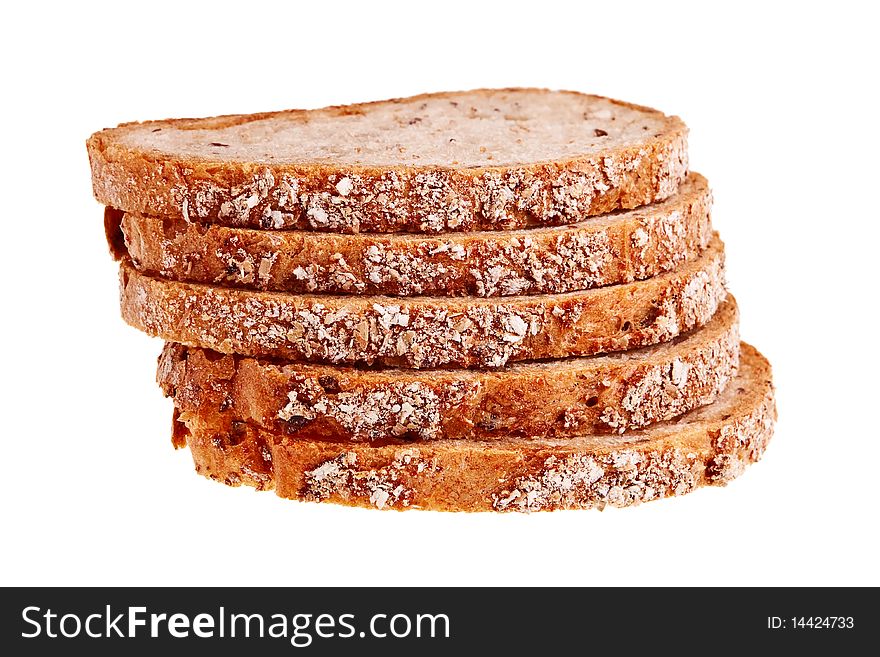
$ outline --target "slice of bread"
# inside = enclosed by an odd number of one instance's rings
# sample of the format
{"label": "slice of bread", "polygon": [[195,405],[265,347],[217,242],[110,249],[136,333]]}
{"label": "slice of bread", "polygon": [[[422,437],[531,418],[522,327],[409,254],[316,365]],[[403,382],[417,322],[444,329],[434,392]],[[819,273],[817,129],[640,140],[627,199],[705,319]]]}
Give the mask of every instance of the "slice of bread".
{"label": "slice of bread", "polygon": [[422,295],[447,296],[470,295],[484,297],[567,292],[645,279],[661,273],[697,256],[709,243],[711,194],[706,178],[692,173],[675,195],[657,205],[591,219],[570,226],[448,234],[439,238],[406,234],[372,234],[344,235],[303,231],[270,231],[192,224],[179,220],[108,211],[111,245],[117,244],[120,225],[128,255],[139,271],[176,280],[216,284],[253,289],[299,293]]}
{"label": "slice of bread", "polygon": [[280,497],[386,509],[416,508],[449,511],[531,511],[633,505],[645,501],[687,493],[702,485],[723,485],[740,474],[747,465],[760,459],[772,435],[776,414],[769,363],[752,347],[743,343],[741,369],[728,388],[713,404],[694,410],[679,419],[621,435],[588,435],[566,439],[532,441],[512,438],[495,441],[464,440],[380,446],[290,438],[233,418],[226,413],[175,413],[175,445],[188,444],[198,473],[232,486],[245,484],[275,491]]}
{"label": "slice of bread", "polygon": [[487,439],[555,437],[594,433],[621,432],[669,419],[714,400],[735,374],[739,359],[738,315],[735,301],[730,296],[706,326],[666,344],[611,355],[511,365],[498,371],[460,370],[366,370],[328,365],[284,364],[167,344],[159,361],[157,381],[179,410],[199,413],[222,412],[293,438],[312,438],[333,441],[368,441],[379,444],[445,439]]}
{"label": "slice of bread", "polygon": [[441,232],[567,224],[593,215],[649,204],[670,197],[687,174],[687,130],[681,120],[650,109],[580,93],[531,89],[502,89],[422,95],[410,98],[316,110],[133,123],[95,133],[87,142],[95,196],[101,203],[125,211],[209,223],[262,228],[292,228],[339,232]]}
{"label": "slice of bread", "polygon": [[723,245],[716,236],[702,255],[672,271],[643,281],[556,295],[521,296],[498,299],[425,297],[370,297],[306,295],[250,291],[179,282],[145,276],[124,261],[120,268],[122,317],[133,326],[165,340],[230,353],[317,362],[374,364],[418,368],[441,367],[499,367],[513,361],[571,357],[633,348],[663,342],[708,322],[725,296]]}

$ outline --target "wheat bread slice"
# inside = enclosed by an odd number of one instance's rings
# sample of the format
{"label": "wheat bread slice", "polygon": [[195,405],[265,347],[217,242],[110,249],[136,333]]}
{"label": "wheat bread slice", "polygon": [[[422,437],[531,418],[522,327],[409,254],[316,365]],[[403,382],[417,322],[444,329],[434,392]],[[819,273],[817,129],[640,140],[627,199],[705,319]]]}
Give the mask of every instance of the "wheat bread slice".
{"label": "wheat bread slice", "polygon": [[499,367],[513,361],[571,357],[633,348],[663,342],[708,322],[725,296],[723,245],[716,236],[708,248],[697,258],[672,271],[643,281],[555,295],[517,296],[498,299],[471,298],[305,295],[252,291],[172,281],[143,275],[123,260],[120,269],[122,317],[133,326],[166,340],[228,353],[306,361],[424,368],[443,367]]}
{"label": "wheat bread slice", "polygon": [[305,293],[456,296],[470,295],[483,297],[559,293],[645,279],[669,270],[701,253],[711,238],[711,192],[705,178],[691,173],[675,195],[656,205],[590,219],[569,226],[446,234],[442,236],[419,236],[411,234],[369,234],[345,235],[299,231],[269,231],[205,225],[107,210],[113,237],[121,227],[128,256],[138,271],[171,279],[262,290]]}
{"label": "wheat bread slice", "polygon": [[103,204],[125,211],[206,223],[263,228],[290,228],[340,232],[424,232],[463,231],[572,223],[593,215],[649,204],[670,197],[687,174],[687,129],[681,120],[651,109],[580,93],[534,89],[502,89],[430,94],[401,99],[312,110],[132,123],[94,133],[87,142],[95,197]]}
{"label": "wheat bread slice", "polygon": [[175,412],[173,441],[176,446],[189,445],[198,473],[233,486],[244,484],[263,490],[272,488],[280,497],[383,509],[425,509],[447,511],[532,511],[633,505],[646,501],[685,494],[705,485],[723,485],[741,474],[746,466],[760,459],[773,433],[776,412],[770,365],[752,346],[742,344],[742,362],[736,378],[713,404],[696,409],[678,419],[621,435],[587,435],[564,439],[525,440],[513,438],[495,441],[464,440],[380,446],[290,438],[220,413]]}
{"label": "wheat bread slice", "polygon": [[288,437],[335,441],[367,441],[377,444],[464,438],[495,440],[511,437],[536,438],[625,431],[669,419],[715,400],[735,374],[739,359],[738,312],[734,299],[729,296],[707,326],[662,345],[603,356],[514,364],[500,370],[367,370],[329,365],[287,364],[207,351],[168,343],[159,360],[157,382],[181,412],[223,412]]}

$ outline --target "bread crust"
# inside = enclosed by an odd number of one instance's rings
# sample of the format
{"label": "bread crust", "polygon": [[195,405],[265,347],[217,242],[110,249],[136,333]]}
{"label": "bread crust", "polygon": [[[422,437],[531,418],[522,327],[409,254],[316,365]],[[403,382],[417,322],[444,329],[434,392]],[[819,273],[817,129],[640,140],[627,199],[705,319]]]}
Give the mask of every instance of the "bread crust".
{"label": "bread crust", "polygon": [[671,418],[715,400],[735,374],[739,359],[738,310],[731,296],[706,326],[669,343],[621,354],[512,365],[499,371],[451,370],[366,370],[328,365],[287,364],[222,354],[168,343],[160,356],[157,379],[165,394],[173,398],[177,408],[188,413],[222,412],[292,438],[311,438],[332,441],[365,441],[377,444],[468,438],[495,440],[512,437],[535,438],[627,431]]}
{"label": "bread crust", "polygon": [[[318,110],[132,123],[94,133],[87,142],[95,197],[105,205],[135,213],[239,227],[301,229],[336,232],[439,232],[505,229],[574,223],[590,216],[642,206],[669,198],[688,174],[687,128],[680,119],[646,108],[579,93],[524,89],[510,89],[436,94]],[[224,159],[221,148],[217,154],[194,156],[126,144],[132,132],[204,130],[208,140],[211,130],[261,121],[302,122],[314,117],[364,114],[387,105],[457,98],[491,99],[494,94],[567,94],[588,103],[598,103],[644,114],[655,127],[638,140],[626,140],[574,157],[497,166],[343,164],[322,161],[283,164],[268,160],[249,162]]]}
{"label": "bread crust", "polygon": [[120,268],[122,317],[131,325],[165,340],[230,353],[314,362],[378,365],[413,368],[460,367],[498,368],[509,362],[577,356],[630,349],[666,341],[708,322],[725,296],[723,245],[716,236],[708,248],[696,259],[662,275],[639,282],[556,295],[507,297],[500,299],[424,297],[363,297],[320,295],[293,295],[242,290],[170,281],[143,275],[124,262]]}
{"label": "bread crust", "polygon": [[[169,279],[251,289],[300,293],[460,296],[465,295],[484,297],[561,293],[647,279],[695,257],[707,246],[711,236],[711,192],[705,178],[692,173],[675,195],[657,205],[595,218],[568,226],[502,231],[455,233],[435,237],[406,234],[368,234],[346,235],[300,231],[269,231],[194,224],[178,220],[123,213],[120,223],[129,257],[139,271]],[[118,230],[108,233],[118,244]],[[108,212],[110,220],[121,215]]]}
{"label": "bread crust", "polygon": [[619,436],[584,436],[562,440],[439,441],[415,445],[374,446],[289,438],[222,414],[182,412],[179,417],[198,473],[233,486],[244,484],[263,490],[273,489],[280,497],[383,509],[426,509],[442,511],[534,511],[585,508],[623,507],[666,497],[685,494],[705,485],[724,485],[741,474],[746,466],[760,459],[773,433],[776,412],[770,365],[753,347],[742,344],[742,368],[725,393],[716,402],[671,421]]}

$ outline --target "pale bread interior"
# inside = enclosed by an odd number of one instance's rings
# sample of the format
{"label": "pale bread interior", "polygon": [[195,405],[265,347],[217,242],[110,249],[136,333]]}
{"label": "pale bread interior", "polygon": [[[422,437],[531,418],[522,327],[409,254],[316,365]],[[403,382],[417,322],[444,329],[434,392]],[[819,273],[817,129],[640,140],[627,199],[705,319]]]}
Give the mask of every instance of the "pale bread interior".
{"label": "pale bread interior", "polygon": [[534,89],[517,89],[447,93],[322,110],[281,112],[265,115],[145,123],[126,127],[118,136],[121,144],[159,154],[214,160],[279,164],[312,164],[380,166],[453,166],[458,167],[501,166],[560,160],[606,151],[610,148],[638,144],[654,137],[673,121],[661,113],[594,96]]}

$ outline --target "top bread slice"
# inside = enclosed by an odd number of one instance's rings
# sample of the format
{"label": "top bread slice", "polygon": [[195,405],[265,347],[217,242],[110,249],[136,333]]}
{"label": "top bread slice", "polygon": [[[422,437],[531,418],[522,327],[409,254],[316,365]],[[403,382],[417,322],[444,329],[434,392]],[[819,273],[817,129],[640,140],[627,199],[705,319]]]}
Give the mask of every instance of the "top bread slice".
{"label": "top bread slice", "polygon": [[101,203],[124,211],[240,227],[309,229],[336,232],[438,232],[569,224],[590,216],[652,203],[670,197],[687,174],[687,129],[681,120],[651,109],[580,93],[534,89],[504,89],[432,94],[366,104],[260,114],[131,123],[96,133],[87,141],[95,195]]}

